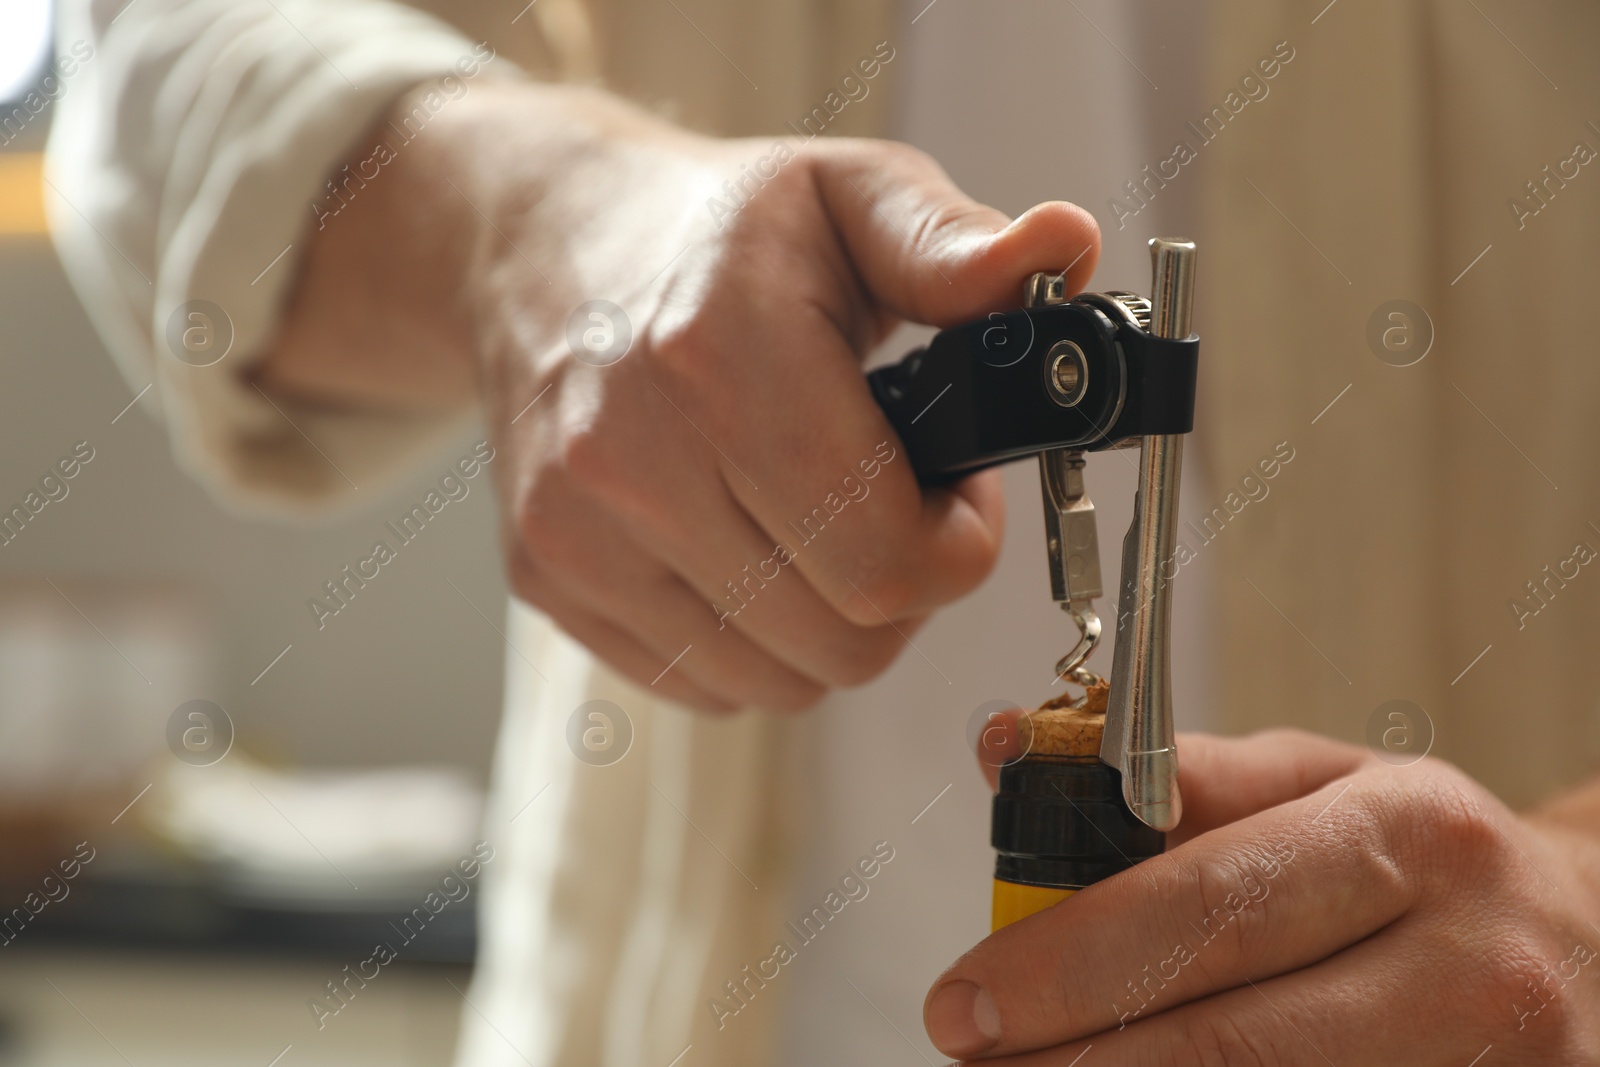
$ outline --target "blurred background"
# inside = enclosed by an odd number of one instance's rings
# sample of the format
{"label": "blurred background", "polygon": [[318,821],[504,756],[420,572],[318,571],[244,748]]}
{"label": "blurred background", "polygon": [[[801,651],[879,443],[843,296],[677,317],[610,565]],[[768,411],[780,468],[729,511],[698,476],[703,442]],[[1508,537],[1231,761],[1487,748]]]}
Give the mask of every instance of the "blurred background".
{"label": "blurred background", "polygon": [[[1161,0],[903,0],[896,14],[892,135],[928,150],[969,194],[1014,215],[1045,199],[1070,197],[1095,213],[1105,237],[1094,289],[1148,289],[1147,238],[1163,232],[1195,237],[1203,250],[1198,328],[1209,350],[1199,428],[1187,445],[1180,522],[1195,531],[1276,441],[1306,454],[1237,531],[1183,567],[1174,623],[1174,710],[1181,729],[1299,725],[1387,750],[1392,706],[1408,706],[1448,757],[1519,805],[1590,774],[1600,757],[1591,638],[1600,585],[1580,582],[1527,634],[1513,602],[1596,525],[1594,450],[1572,435],[1593,421],[1596,364],[1572,324],[1592,289],[1593,179],[1578,179],[1535,228],[1505,199],[1599,121],[1583,5]],[[61,95],[77,89],[46,69],[52,10],[44,0],[0,0],[0,1066],[446,1064],[468,1004],[484,793],[502,696],[506,606],[491,485],[482,477],[335,616],[319,623],[309,608],[484,432],[474,426],[391,491],[359,490],[343,514],[305,526],[233,519],[176,467],[141,382],[119,376],[68,284],[46,233],[41,155]],[[882,921],[812,949],[788,974],[787,1063],[937,1063],[918,1030],[925,981],[987,929],[989,793],[973,767],[968,726],[991,699],[1035,703],[1063,644],[1064,620],[1045,592],[1037,475],[1027,462],[1003,470],[1010,520],[995,577],[917,633],[917,648],[869,686],[817,709],[817,749],[800,757],[814,781],[794,900],[815,901],[852,860],[864,826],[898,821],[896,884],[874,888]],[[1123,228],[1112,207],[1269,53],[1287,16],[1305,56],[1218,148],[1208,148]],[[1090,460],[1106,588],[1113,589],[1137,473],[1128,451]],[[887,753],[940,803],[936,818],[903,820],[880,769]],[[1386,340],[1395,304],[1427,325],[1421,355]],[[690,51],[659,49],[663,69],[733,60],[701,34]],[[528,0],[491,0],[502,44]],[[903,328],[875,358],[898,358],[930,332]],[[650,17],[691,20],[705,0],[675,0]],[[1203,190],[1220,225],[1209,234],[1195,224]],[[703,832],[705,862],[727,860]]]}
{"label": "blurred background", "polygon": [[[44,0],[0,0],[0,510],[27,509],[0,543],[0,1065],[448,1063],[474,951],[474,892],[433,912],[422,931],[397,928],[473,850],[501,697],[505,607],[491,490],[485,478],[322,628],[306,606],[482,435],[476,428],[388,494],[359,493],[350,512],[308,527],[235,520],[174,466],[165,434],[137,401],[145,384],[122,380],[59,268],[44,222],[41,159],[53,109],[42,88],[52,13]],[[1076,188],[1108,189],[1157,153],[1141,65],[1158,64],[1179,101],[1201,80],[1200,53],[1145,55],[1134,44],[1151,5],[1029,3],[1017,19],[1040,29],[1026,64],[981,5],[950,5],[906,47],[897,135],[930,150],[973,195],[1013,213]],[[991,618],[1014,620],[1027,639],[986,650],[985,685],[1028,676],[1060,654],[1061,622],[1052,602],[1008,602],[1003,579],[975,595]],[[1096,288],[1148,288],[1147,236],[1164,228],[1190,229],[1198,183],[1178,183],[1137,226],[1118,233],[1098,201],[1087,201],[1108,231]],[[1176,671],[1185,728],[1205,725],[1205,627],[1199,625],[1211,561],[1187,570]],[[1013,588],[1038,586],[1043,548],[1032,464],[1006,471],[1012,522],[1002,563]],[[1110,589],[1134,491],[1134,465],[1114,459],[1089,465]],[[962,838],[986,861],[984,788],[949,733],[928,741],[958,767]],[[1076,143],[1038,136],[1038,110],[1014,106],[1044,87],[1075,109]],[[909,701],[950,702],[920,661],[907,657],[884,682]],[[938,662],[970,660],[974,634],[946,620],[918,639]],[[382,995],[363,997],[356,979],[378,940],[404,946],[381,970]],[[1199,462],[1185,471],[1185,517],[1204,512],[1210,497]],[[1163,17],[1203,23],[1202,5],[1167,5]],[[897,356],[926,334],[905,330],[885,346]],[[986,911],[987,882],[976,881],[973,915]]]}
{"label": "blurred background", "polygon": [[[295,531],[232,519],[173,465],[166,438],[111,363],[62,273],[44,226],[40,166],[52,108],[42,93],[53,11],[44,0],[0,2],[0,498],[31,516],[8,526],[0,553],[0,1064],[44,1065],[143,1062],[268,1065],[296,1035],[311,1034],[285,1063],[448,1063],[461,998],[441,976],[463,988],[473,950],[475,893],[450,901],[405,941],[388,924],[410,913],[473,848],[500,697],[503,607],[491,493],[484,479],[320,632],[305,602],[372,546],[388,510],[422,495],[447,463],[331,522]],[[384,994],[322,1023],[307,1004],[386,939],[401,950],[381,971]],[[88,457],[69,479],[56,464]]]}

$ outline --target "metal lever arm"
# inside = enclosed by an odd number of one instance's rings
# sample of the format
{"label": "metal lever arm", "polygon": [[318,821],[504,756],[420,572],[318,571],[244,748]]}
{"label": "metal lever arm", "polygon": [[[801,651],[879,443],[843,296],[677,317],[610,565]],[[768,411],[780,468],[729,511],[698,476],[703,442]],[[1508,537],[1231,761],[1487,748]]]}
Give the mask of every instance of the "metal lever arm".
{"label": "metal lever arm", "polygon": [[[1178,824],[1182,812],[1172,720],[1170,646],[1171,616],[1170,583],[1161,576],[1161,565],[1175,553],[1178,495],[1182,456],[1182,436],[1159,434],[1142,437],[1139,486],[1133,522],[1124,542],[1116,645],[1101,760],[1121,772],[1124,797],[1131,811],[1150,827],[1167,832]],[[1160,238],[1150,241],[1154,269],[1152,332],[1165,337],[1188,337],[1192,310],[1195,248],[1192,242]]]}

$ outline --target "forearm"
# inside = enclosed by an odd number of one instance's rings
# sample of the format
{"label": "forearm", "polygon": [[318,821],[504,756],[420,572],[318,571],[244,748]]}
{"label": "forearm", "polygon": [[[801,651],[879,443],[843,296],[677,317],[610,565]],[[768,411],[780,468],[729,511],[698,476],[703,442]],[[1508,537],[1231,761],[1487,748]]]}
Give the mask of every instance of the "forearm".
{"label": "forearm", "polygon": [[256,380],[264,389],[334,406],[421,410],[460,406],[478,393],[476,301],[492,280],[479,270],[491,243],[507,246],[513,239],[496,221],[512,211],[544,215],[548,225],[521,228],[508,249],[552,279],[532,300],[550,302],[540,323],[560,329],[559,303],[573,261],[568,248],[602,206],[603,184],[583,172],[604,170],[603,156],[632,140],[672,135],[668,127],[601,93],[524,82],[482,87],[442,109],[426,129],[407,140],[399,121],[430,88],[422,85],[402,99],[355,146],[333,178],[278,332],[256,368]]}
{"label": "forearm", "polygon": [[392,118],[405,114],[418,90],[397,102],[394,109],[357,142],[347,159],[330,177],[333,186],[322,204],[277,334],[256,367],[256,381],[267,390],[334,405],[413,408],[459,404],[472,388],[470,327],[455,279],[468,254],[471,209],[457,196],[453,205],[440,148],[448,136],[441,120],[406,145],[396,133]]}

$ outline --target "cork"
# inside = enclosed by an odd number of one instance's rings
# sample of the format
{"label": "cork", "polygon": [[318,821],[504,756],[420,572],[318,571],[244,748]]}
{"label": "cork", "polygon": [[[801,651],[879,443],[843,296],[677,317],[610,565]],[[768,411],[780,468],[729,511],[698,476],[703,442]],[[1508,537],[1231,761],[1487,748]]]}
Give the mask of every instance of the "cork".
{"label": "cork", "polygon": [[1080,706],[1073,706],[1078,702],[1068,693],[1045,702],[1038,709],[1023,716],[1018,725],[1020,739],[1026,752],[1033,755],[1097,757],[1101,747],[1109,689],[1108,683],[1088,688]]}

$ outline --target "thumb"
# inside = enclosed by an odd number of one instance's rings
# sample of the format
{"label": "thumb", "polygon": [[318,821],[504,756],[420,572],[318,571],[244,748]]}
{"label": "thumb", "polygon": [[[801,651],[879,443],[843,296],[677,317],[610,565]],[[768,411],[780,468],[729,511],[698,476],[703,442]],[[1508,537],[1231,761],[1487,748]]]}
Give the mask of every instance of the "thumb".
{"label": "thumb", "polygon": [[1040,204],[1013,221],[995,209],[978,203],[963,193],[928,155],[903,144],[874,141],[837,141],[818,155],[817,176],[823,200],[868,291],[879,303],[904,319],[945,327],[1019,305],[1024,281],[1035,272],[1067,273],[1067,293],[1078,292],[1094,272],[1100,249],[1100,231],[1091,213],[1076,205],[1056,200]]}

